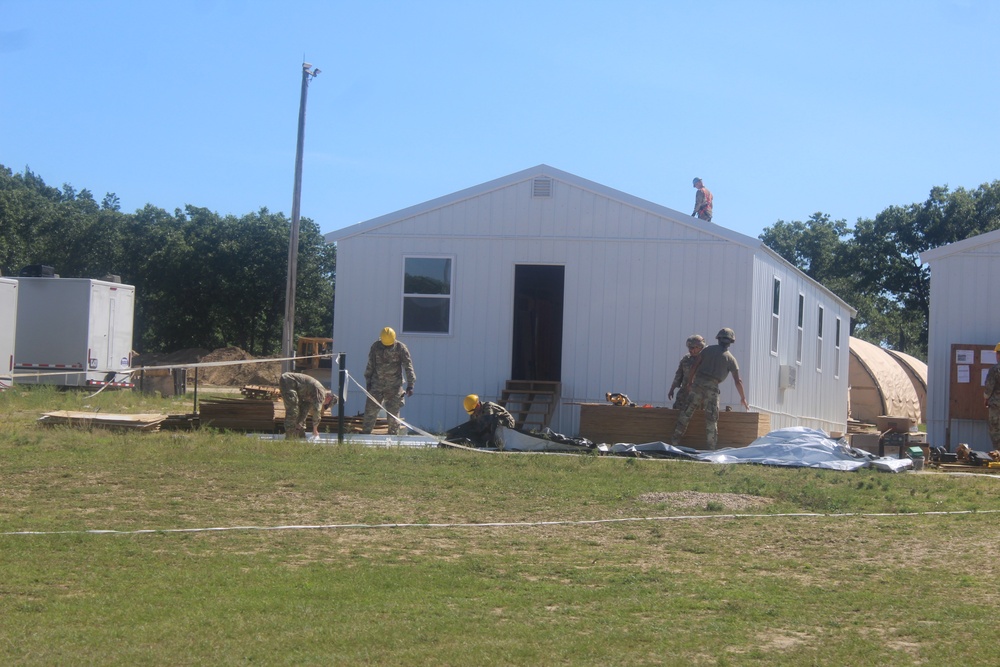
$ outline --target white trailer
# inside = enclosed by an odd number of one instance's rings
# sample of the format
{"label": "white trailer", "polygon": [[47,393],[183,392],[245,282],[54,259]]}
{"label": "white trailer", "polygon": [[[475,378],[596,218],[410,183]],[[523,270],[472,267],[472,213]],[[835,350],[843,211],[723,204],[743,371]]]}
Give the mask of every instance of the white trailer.
{"label": "white trailer", "polygon": [[0,278],[0,390],[10,387],[13,381],[15,338],[17,316],[18,282],[10,278]]}
{"label": "white trailer", "polygon": [[19,384],[47,384],[95,387],[106,386],[133,387],[130,374],[135,290],[133,286],[99,280],[50,277],[20,277],[18,281],[17,323],[14,366],[15,382]]}

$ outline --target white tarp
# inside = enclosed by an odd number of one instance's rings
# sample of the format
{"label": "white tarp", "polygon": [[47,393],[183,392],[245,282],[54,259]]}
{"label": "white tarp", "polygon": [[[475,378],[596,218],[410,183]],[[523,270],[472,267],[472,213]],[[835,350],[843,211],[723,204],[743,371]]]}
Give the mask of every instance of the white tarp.
{"label": "white tarp", "polygon": [[911,459],[876,458],[866,452],[854,449],[840,441],[833,440],[823,431],[802,427],[791,427],[771,432],[755,440],[748,446],[709,451],[675,447],[662,443],[648,443],[637,445],[619,443],[610,448],[610,453],[629,455],[645,454],[684,458],[715,463],[755,463],[765,465],[793,467],[803,467],[850,471],[868,467],[890,472],[898,472],[914,467]]}

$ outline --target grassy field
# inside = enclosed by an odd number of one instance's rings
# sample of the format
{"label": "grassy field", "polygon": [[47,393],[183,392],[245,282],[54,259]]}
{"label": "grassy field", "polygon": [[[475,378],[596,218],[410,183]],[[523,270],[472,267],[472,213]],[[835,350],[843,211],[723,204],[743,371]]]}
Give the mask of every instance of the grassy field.
{"label": "grassy field", "polygon": [[191,401],[109,393],[97,396],[38,389],[0,393],[0,665],[1000,665],[996,628],[998,546],[1000,542],[1000,477],[824,471],[587,456],[497,455],[442,449],[383,449],[270,441],[214,431],[125,434],[35,425],[42,412],[56,409],[185,413]]}

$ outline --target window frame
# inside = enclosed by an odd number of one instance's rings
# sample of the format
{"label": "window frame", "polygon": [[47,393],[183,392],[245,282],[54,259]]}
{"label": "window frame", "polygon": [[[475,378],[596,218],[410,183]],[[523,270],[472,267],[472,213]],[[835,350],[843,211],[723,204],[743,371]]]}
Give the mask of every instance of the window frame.
{"label": "window frame", "polygon": [[796,353],[796,364],[801,365],[802,361],[804,344],[804,323],[805,295],[801,291],[798,295],[797,332]]}
{"label": "window frame", "polygon": [[772,306],[771,321],[770,344],[770,352],[772,356],[778,356],[780,324],[780,305],[781,279],[775,275],[772,284]]}
{"label": "window frame", "polygon": [[[401,280],[400,321],[400,333],[409,336],[453,336],[454,322],[454,301],[456,270],[456,256],[452,254],[404,254]],[[440,260],[448,263],[447,294],[435,294],[406,291],[407,275],[407,264],[409,260]],[[447,306],[443,311],[447,319],[445,330],[441,331],[411,330],[407,329],[407,307],[408,303],[417,300],[447,300]]]}
{"label": "window frame", "polygon": [[817,309],[818,316],[817,323],[817,337],[816,360],[816,368],[817,372],[823,372],[823,342],[824,336],[823,332],[824,326],[824,318],[825,310],[823,304],[818,304]]}
{"label": "window frame", "polygon": [[835,354],[834,361],[835,365],[834,370],[834,377],[839,379],[840,375],[841,355],[842,350],[841,345],[841,340],[842,320],[839,316],[835,318],[834,346]]}

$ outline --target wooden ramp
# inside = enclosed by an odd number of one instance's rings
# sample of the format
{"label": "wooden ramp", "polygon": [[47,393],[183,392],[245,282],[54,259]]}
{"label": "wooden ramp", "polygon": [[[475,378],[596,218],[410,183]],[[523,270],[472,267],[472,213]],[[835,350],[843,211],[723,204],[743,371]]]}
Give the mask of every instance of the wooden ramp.
{"label": "wooden ramp", "polygon": [[546,381],[508,380],[500,398],[499,403],[507,409],[515,419],[515,425],[517,429],[526,432],[541,429],[548,426],[553,415],[560,398],[561,386],[559,382]]}

